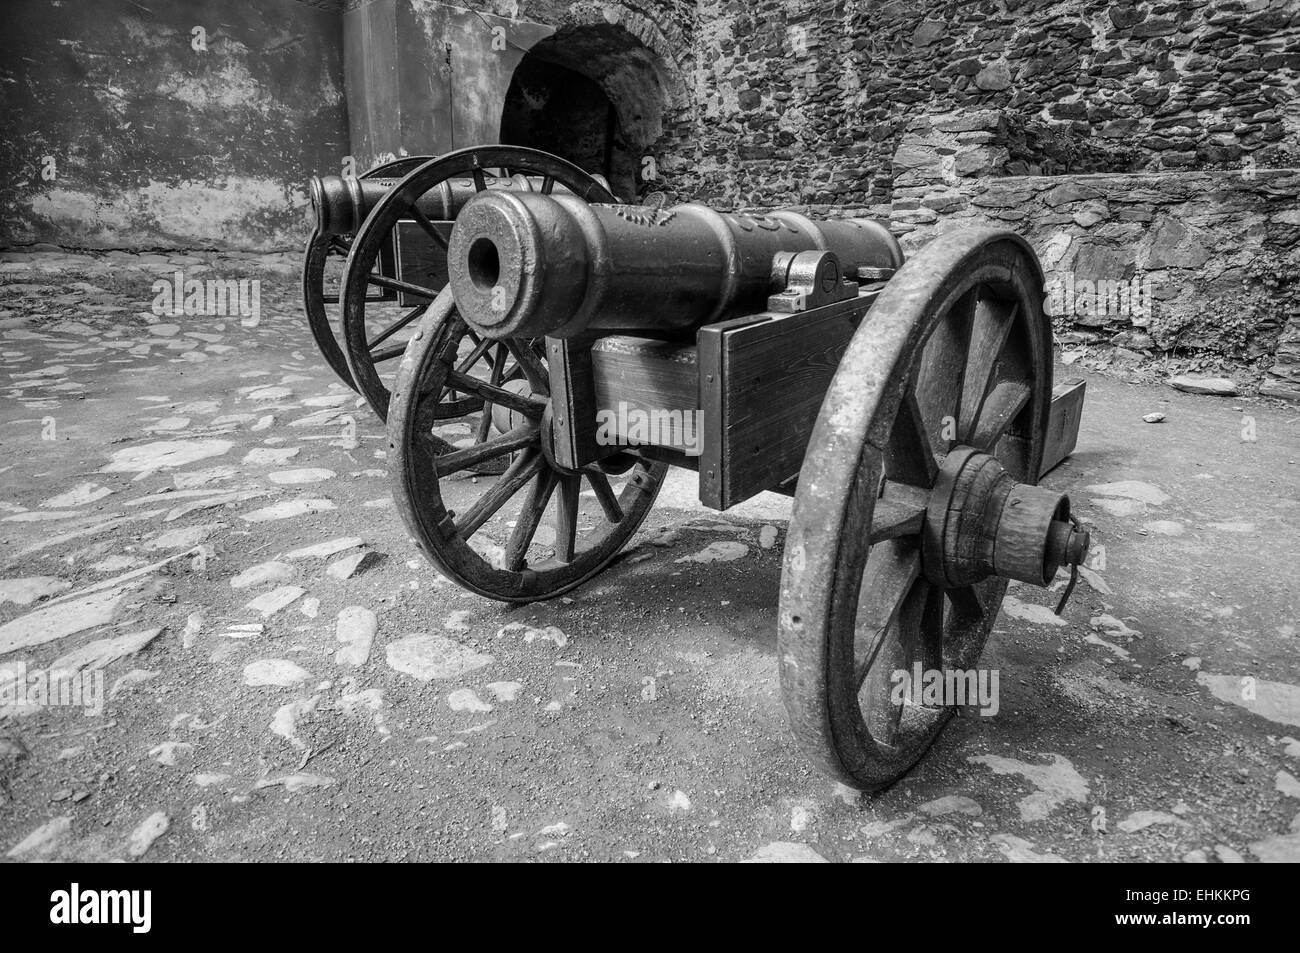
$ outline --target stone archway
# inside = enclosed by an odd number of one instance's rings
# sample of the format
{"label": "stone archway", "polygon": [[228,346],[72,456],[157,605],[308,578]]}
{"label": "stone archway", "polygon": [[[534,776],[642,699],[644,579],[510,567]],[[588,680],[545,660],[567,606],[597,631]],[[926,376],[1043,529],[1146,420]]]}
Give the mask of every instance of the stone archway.
{"label": "stone archway", "polygon": [[631,194],[625,175],[627,160],[616,152],[625,149],[626,138],[620,130],[617,110],[598,84],[583,74],[531,54],[524,56],[515,71],[506,95],[500,123],[500,140],[503,144],[529,146],[560,156],[589,172],[602,174],[612,181],[618,178],[620,187],[614,190],[621,196]]}
{"label": "stone archway", "polygon": [[661,54],[618,22],[564,24],[531,47],[516,66],[502,112],[500,135],[502,143],[534,146],[560,155],[590,171],[608,176],[614,193],[629,201],[653,187],[654,162],[646,162],[685,98],[677,72]]}
{"label": "stone archway", "polygon": [[[609,175],[619,196],[632,200],[658,186],[658,166],[644,161],[676,158],[667,144],[679,139],[693,106],[683,77],[691,74],[690,44],[670,18],[660,22],[618,3],[558,0],[544,4],[536,19],[511,18],[426,0],[390,0],[359,5],[344,15],[345,72],[352,151],[363,167],[399,155],[438,154],[465,147],[498,142],[531,145],[565,155],[563,131],[593,114],[613,131],[608,162],[601,147],[598,159],[571,155],[583,168]],[[537,123],[521,116],[547,89],[565,85],[586,85],[581,97],[541,96],[542,100],[563,106],[557,111],[541,108]],[[553,118],[562,135],[538,135],[547,118]],[[528,99],[515,85],[530,87]]]}

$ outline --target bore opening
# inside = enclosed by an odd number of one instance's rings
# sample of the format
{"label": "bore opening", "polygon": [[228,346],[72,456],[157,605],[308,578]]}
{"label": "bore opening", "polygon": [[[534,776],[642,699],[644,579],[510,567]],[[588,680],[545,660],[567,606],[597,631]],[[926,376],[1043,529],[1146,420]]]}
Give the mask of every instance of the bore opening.
{"label": "bore opening", "polygon": [[489,291],[497,286],[500,273],[500,263],[498,250],[493,241],[487,238],[477,238],[471,245],[468,252],[468,268],[470,279],[479,290]]}

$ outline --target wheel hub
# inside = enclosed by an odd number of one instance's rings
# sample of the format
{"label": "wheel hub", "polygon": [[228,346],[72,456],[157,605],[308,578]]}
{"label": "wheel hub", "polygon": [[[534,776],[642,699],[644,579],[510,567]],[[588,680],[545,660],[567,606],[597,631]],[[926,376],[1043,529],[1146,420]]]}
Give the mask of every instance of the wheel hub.
{"label": "wheel hub", "polygon": [[922,564],[925,575],[933,583],[948,588],[971,585],[993,575],[1047,587],[1060,566],[1077,566],[1088,554],[1089,536],[1071,517],[1068,496],[1042,487],[1018,482],[994,456],[968,447],[957,447],[945,457],[928,504],[922,540]]}
{"label": "wheel hub", "polygon": [[[492,424],[499,433],[506,433],[529,422],[529,418],[521,412],[499,404],[494,404],[491,409]],[[526,379],[516,378],[499,385],[504,389],[523,396],[546,398],[548,395],[535,393]]]}
{"label": "wheel hub", "polygon": [[[491,415],[493,428],[503,434],[517,428],[535,423],[540,429],[540,449],[548,465],[552,470],[569,475],[579,472],[560,465],[555,458],[554,447],[554,437],[555,419],[549,404],[540,421],[534,421],[525,414],[499,404],[492,404]],[[502,388],[521,395],[544,399],[549,399],[549,394],[534,391],[527,380],[520,378],[502,383]]]}

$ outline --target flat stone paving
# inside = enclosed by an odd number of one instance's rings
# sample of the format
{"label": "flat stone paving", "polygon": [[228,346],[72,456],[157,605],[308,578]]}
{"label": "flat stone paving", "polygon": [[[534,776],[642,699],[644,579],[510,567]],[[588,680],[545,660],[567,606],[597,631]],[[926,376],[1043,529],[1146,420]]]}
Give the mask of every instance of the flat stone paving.
{"label": "flat stone paving", "polygon": [[[389,503],[382,427],[322,363],[299,315],[296,255],[0,255],[0,685],[11,689],[0,715],[0,852],[15,860],[535,859],[548,860],[1143,860],[1211,862],[1300,859],[1300,409],[1245,398],[1198,397],[1091,376],[1078,453],[1046,481],[1070,493],[1100,547],[1062,620],[1050,615],[1056,592],[1014,587],[981,664],[999,672],[999,711],[955,719],[917,769],[884,794],[865,798],[818,775],[791,741],[775,675],[775,614],[788,500],[765,495],[723,515],[699,507],[692,473],[676,471],[625,559],[564,601],[512,608],[462,592],[421,561]],[[261,278],[260,320],[152,314],[153,282],[180,269],[186,278]],[[102,711],[13,700],[13,680],[51,669],[104,673]]]}

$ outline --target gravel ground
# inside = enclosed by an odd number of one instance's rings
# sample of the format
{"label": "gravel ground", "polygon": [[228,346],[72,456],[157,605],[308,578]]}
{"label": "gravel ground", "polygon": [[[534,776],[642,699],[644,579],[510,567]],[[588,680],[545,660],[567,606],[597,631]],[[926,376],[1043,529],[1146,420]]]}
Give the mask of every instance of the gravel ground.
{"label": "gravel ground", "polygon": [[[390,504],[380,423],[323,366],[299,315],[295,256],[79,254],[0,255],[0,475],[0,688],[0,850],[14,860],[405,860],[1250,861],[1300,858],[1300,639],[1296,638],[1300,519],[1300,409],[1243,398],[1198,397],[1091,376],[1078,453],[1046,481],[1070,493],[1101,551],[1061,620],[1050,615],[1058,593],[1013,587],[983,660],[1001,678],[998,713],[956,718],[918,768],[884,794],[865,798],[814,771],[790,738],[775,676],[775,611],[788,500],[766,494],[724,514],[700,507],[692,473],[676,470],[625,558],[566,600],[508,607],[462,592],[421,561]],[[259,278],[261,319],[154,315],[156,279]],[[83,703],[102,687],[102,711],[14,694],[50,670],[80,670]]]}

